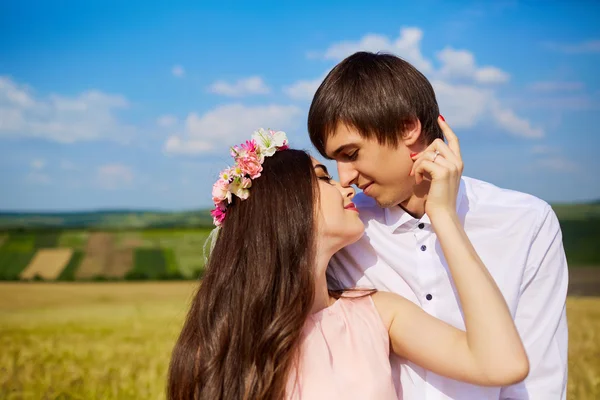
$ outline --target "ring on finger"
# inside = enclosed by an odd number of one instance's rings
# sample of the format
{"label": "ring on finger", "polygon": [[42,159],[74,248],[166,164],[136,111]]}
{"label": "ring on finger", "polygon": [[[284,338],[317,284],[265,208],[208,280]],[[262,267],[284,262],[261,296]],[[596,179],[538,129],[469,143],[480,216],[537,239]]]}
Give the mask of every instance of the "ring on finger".
{"label": "ring on finger", "polygon": [[432,160],[432,162],[435,162],[436,159],[440,153],[438,153],[440,152],[436,150]]}

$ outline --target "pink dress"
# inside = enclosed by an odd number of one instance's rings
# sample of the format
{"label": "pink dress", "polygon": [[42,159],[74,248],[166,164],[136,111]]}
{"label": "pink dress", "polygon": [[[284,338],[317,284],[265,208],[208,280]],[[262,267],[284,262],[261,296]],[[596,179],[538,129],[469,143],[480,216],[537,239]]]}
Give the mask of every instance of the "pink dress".
{"label": "pink dress", "polygon": [[359,297],[361,298],[342,297],[329,307],[311,315],[305,323],[300,350],[300,362],[297,370],[292,370],[287,387],[287,399],[292,400],[354,399],[369,400],[396,400],[397,398],[392,378],[389,357],[389,338],[388,333],[376,309],[371,296]]}

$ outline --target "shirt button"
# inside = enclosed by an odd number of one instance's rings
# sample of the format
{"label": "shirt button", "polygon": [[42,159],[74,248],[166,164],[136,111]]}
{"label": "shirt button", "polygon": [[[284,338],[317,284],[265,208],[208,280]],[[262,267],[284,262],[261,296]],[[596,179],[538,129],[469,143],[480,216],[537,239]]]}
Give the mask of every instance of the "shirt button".
{"label": "shirt button", "polygon": [[431,294],[427,294],[426,297],[426,298],[428,301],[432,300],[432,295]]}
{"label": "shirt button", "polygon": [[426,251],[427,247],[424,245],[423,244],[420,248],[421,251]]}
{"label": "shirt button", "polygon": [[423,229],[425,225],[423,224],[425,223],[419,223],[418,226],[419,229]]}

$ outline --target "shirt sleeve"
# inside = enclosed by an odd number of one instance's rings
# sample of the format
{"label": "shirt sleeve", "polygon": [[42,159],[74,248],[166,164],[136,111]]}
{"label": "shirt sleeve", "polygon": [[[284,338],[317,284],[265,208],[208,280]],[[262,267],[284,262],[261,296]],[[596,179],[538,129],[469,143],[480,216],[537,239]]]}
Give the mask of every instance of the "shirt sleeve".
{"label": "shirt sleeve", "polygon": [[524,344],[530,362],[530,373],[524,382],[501,389],[500,399],[547,400],[566,400],[568,332],[566,313],[566,299],[568,283],[568,267],[562,241],[562,235],[558,219],[550,206],[545,204],[542,221],[531,243],[521,289],[521,294],[515,314],[515,323]]}

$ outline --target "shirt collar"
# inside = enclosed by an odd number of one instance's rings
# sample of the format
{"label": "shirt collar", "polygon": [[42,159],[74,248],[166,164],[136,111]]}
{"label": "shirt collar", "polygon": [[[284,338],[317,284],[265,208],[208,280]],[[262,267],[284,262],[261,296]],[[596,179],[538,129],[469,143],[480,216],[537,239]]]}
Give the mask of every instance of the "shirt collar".
{"label": "shirt collar", "polygon": [[[385,223],[386,225],[392,233],[402,226],[410,222],[414,224],[421,222],[429,224],[430,220],[427,214],[425,214],[418,220],[412,216],[401,207],[399,206],[389,207],[384,209]],[[456,210],[458,214],[461,209],[461,204],[466,196],[465,181],[461,178],[458,191],[456,205]]]}

